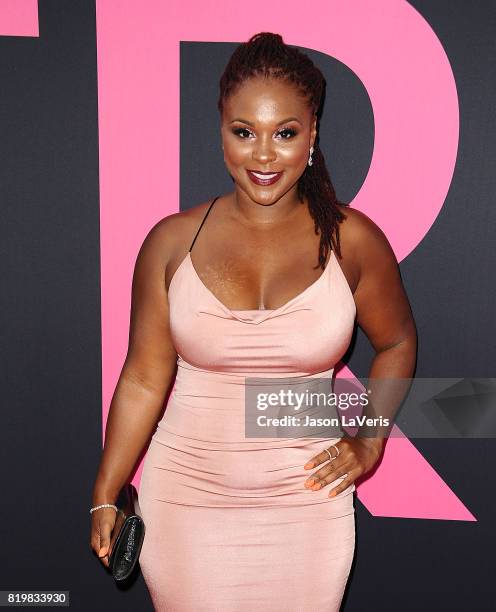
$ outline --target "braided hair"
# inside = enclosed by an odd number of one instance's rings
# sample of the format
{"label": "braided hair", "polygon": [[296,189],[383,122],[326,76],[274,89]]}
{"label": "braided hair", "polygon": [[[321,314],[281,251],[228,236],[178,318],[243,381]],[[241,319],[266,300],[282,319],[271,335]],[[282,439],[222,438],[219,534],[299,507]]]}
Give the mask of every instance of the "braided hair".
{"label": "braided hair", "polygon": [[[261,32],[251,37],[248,42],[240,44],[233,53],[220,79],[220,93],[218,101],[218,109],[222,116],[225,101],[245,80],[255,77],[278,78],[294,83],[305,96],[315,115],[320,110],[326,83],[324,76],[308,56],[296,48],[285,44],[280,34]],[[348,206],[338,201],[328,172],[323,154],[316,140],[312,157],[313,165],[307,167],[298,182],[297,192],[300,202],[307,198],[310,212],[315,224],[315,233],[321,232],[319,251],[319,265],[324,269],[329,249],[335,250],[341,258],[339,234],[339,224],[347,217],[338,209],[338,204]]]}

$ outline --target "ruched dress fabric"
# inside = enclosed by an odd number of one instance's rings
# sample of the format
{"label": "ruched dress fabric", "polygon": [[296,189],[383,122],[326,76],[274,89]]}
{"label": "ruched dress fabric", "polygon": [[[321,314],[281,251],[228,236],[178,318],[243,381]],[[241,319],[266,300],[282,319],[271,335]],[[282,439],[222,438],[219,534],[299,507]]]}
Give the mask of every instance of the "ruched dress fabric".
{"label": "ruched dress fabric", "polygon": [[334,367],[349,347],[357,311],[351,291],[333,251],[324,270],[313,284],[281,307],[273,310],[230,310],[203,283],[188,252],[175,273],[169,287],[170,327],[178,358],[178,373],[163,417],[158,424],[145,459],[139,489],[139,501],[147,529],[139,563],[156,611],[167,612],[338,612],[348,579],[355,548],[354,483],[332,499],[327,496],[346,476],[315,492],[303,486],[307,478],[319,468],[305,471],[303,466],[315,455],[339,441],[339,437],[248,438],[245,434],[245,377],[308,378],[332,378]]}

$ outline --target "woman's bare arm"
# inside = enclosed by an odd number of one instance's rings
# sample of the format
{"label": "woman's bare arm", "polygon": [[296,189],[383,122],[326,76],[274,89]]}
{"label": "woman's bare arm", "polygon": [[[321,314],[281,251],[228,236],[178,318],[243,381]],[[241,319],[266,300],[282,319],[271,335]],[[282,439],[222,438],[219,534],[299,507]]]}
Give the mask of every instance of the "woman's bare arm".
{"label": "woman's bare arm", "polygon": [[143,242],[136,261],[133,278],[129,341],[128,351],[112,400],[106,427],[105,444],[93,492],[93,505],[104,503],[114,503],[120,489],[127,481],[157,422],[169,387],[175,373],[177,355],[170,336],[168,298],[165,277],[165,271],[171,247],[171,223],[174,215],[157,223],[150,231]]}
{"label": "woman's bare arm", "polygon": [[[390,424],[377,428],[379,438],[389,435],[397,411],[408,390],[415,370],[417,347],[417,331],[410,305],[402,281],[398,264],[394,253],[386,237],[380,228],[364,214],[354,210],[353,229],[353,242],[359,269],[359,283],[354,295],[357,308],[357,322],[368,338],[375,352],[368,376],[369,398],[371,402],[364,411],[364,415],[379,417]],[[358,430],[357,435],[374,441],[367,426]]]}
{"label": "woman's bare arm", "polygon": [[[345,211],[348,218],[342,225],[341,243],[343,260],[352,260],[355,274],[359,280],[353,295],[357,311],[357,322],[368,338],[375,352],[368,376],[367,388],[371,390],[369,405],[365,405],[363,414],[368,417],[393,422],[397,410],[408,391],[409,381],[414,373],[416,361],[417,333],[412,311],[402,283],[399,267],[393,251],[385,235],[376,224],[362,212],[353,209]],[[307,480],[305,487],[322,488],[345,474],[345,479],[330,492],[331,497],[342,492],[360,476],[370,471],[377,462],[383,449],[390,425],[365,425],[358,428],[353,438],[344,436],[338,444],[339,455],[331,461],[325,450],[309,460],[304,469],[312,469],[317,465],[325,464]]]}

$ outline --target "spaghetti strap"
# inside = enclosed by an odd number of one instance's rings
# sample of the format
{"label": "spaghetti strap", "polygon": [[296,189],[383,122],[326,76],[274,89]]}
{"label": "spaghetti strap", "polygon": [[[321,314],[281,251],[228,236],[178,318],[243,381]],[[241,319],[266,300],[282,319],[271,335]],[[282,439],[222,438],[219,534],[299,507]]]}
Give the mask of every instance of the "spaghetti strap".
{"label": "spaghetti strap", "polygon": [[220,196],[216,196],[210,205],[197,231],[189,249],[190,253],[192,249],[198,235],[210,211],[213,205]]}

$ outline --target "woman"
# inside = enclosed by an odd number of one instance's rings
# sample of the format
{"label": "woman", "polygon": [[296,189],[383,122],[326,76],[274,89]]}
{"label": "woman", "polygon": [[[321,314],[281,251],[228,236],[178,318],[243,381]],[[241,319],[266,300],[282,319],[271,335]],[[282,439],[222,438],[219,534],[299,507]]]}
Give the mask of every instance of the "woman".
{"label": "woman", "polygon": [[[332,378],[334,366],[347,350],[356,319],[376,350],[369,378],[409,378],[413,373],[416,351],[416,329],[393,252],[383,233],[367,216],[337,202],[317,140],[317,115],[326,81],[306,55],[286,45],[278,34],[260,33],[236,48],[220,81],[219,106],[225,164],[234,182],[234,191],[185,212],[168,216],[153,227],[141,247],[134,272],[129,350],[110,408],[104,453],[94,489],[93,505],[113,503],[153,432],[138,491],[147,531],[139,562],[156,609],[174,612],[261,610],[315,612],[339,610],[355,548],[354,480],[374,467],[383,447],[383,437],[252,437],[245,435],[245,379],[250,377],[306,380]],[[92,546],[104,565],[108,565],[109,536],[116,517],[112,507],[92,512]],[[157,423],[177,366],[175,385],[162,419]]]}

